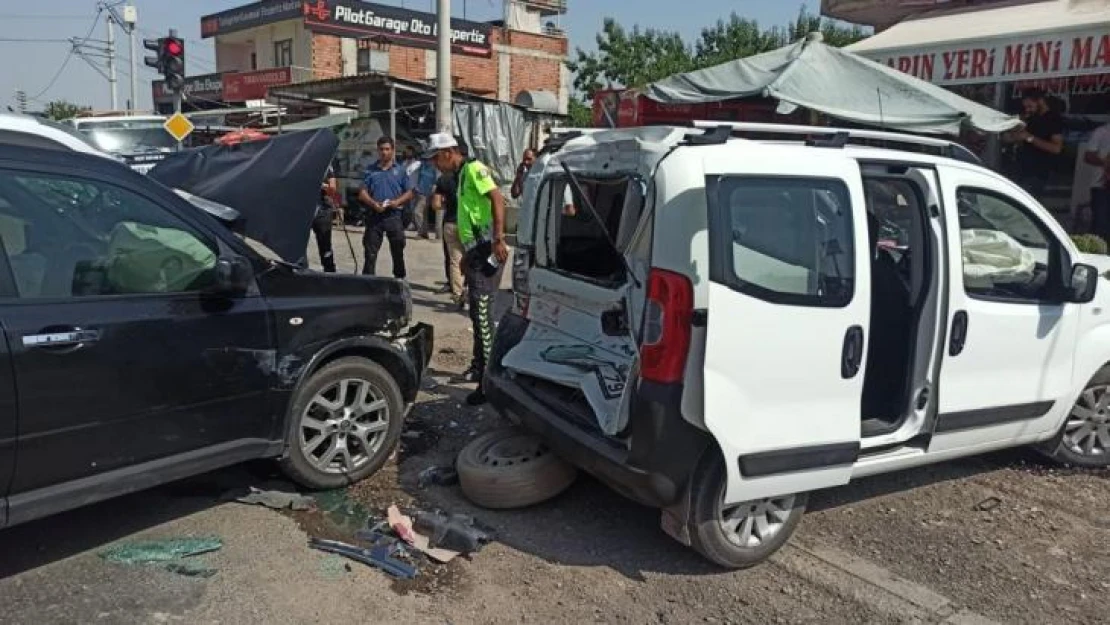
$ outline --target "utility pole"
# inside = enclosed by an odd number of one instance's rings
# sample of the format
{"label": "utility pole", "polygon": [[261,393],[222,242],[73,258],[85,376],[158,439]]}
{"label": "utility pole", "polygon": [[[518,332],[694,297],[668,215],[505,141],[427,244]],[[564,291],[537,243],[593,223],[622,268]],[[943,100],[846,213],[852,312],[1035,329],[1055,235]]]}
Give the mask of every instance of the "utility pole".
{"label": "utility pole", "polygon": [[137,11],[136,7],[131,5],[124,7],[123,17],[129,36],[130,62],[130,105],[128,109],[133,116],[137,110],[138,73],[136,47],[137,35],[136,31],[137,19]]}
{"label": "utility pole", "polygon": [[108,79],[110,87],[111,101],[111,109],[114,111],[118,110],[117,83],[117,77],[115,59],[115,48],[114,19],[110,12],[106,19],[107,33],[107,62],[109,75]]}
{"label": "utility pole", "polygon": [[15,99],[17,107],[19,113],[25,114],[27,110],[27,103],[28,99],[25,91],[20,89],[15,91]]}
{"label": "utility pole", "polygon": [[451,69],[451,57],[452,53],[451,40],[452,36],[450,0],[438,0],[437,7],[438,14],[437,51],[437,95],[436,102],[437,124],[439,132],[453,133],[451,101],[452,84]]}

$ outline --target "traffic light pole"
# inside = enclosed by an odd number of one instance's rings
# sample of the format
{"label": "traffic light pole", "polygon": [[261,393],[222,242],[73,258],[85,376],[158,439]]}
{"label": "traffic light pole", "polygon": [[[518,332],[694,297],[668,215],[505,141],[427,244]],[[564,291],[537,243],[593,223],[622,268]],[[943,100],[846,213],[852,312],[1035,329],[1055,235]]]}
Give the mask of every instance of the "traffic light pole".
{"label": "traffic light pole", "polygon": [[[174,113],[178,114],[182,112],[183,98],[183,88],[173,91],[173,97]],[[177,37],[177,33],[176,29],[169,29],[169,35],[172,39]],[[183,147],[182,141],[177,141],[177,150],[181,151]]]}

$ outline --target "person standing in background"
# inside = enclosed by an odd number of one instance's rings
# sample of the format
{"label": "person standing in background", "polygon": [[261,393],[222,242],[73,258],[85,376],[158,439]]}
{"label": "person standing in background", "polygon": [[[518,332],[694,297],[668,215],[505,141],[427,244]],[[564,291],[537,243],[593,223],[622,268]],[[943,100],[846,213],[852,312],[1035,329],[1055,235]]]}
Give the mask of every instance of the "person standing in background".
{"label": "person standing in background", "polygon": [[457,175],[453,171],[441,175],[436,183],[432,202],[437,214],[437,221],[442,220],[441,232],[444,257],[445,273],[447,284],[439,293],[450,293],[452,303],[462,310],[466,306],[464,279],[461,265],[464,253],[457,226],[458,194]]}
{"label": "person standing in background", "polygon": [[405,222],[406,228],[411,224],[419,236],[424,239],[428,238],[426,214],[427,206],[427,196],[420,193],[418,186],[419,176],[422,160],[418,159],[414,148],[406,146],[402,163],[409,180],[409,185],[413,192],[413,198],[406,206],[406,217]]}
{"label": "person standing in background", "polygon": [[432,199],[435,192],[436,183],[439,173],[431,162],[421,158],[414,185],[415,191],[422,201],[418,201],[417,212],[421,215],[419,223],[425,224],[425,234],[427,235],[432,228],[431,219],[435,219],[434,232],[437,238],[442,238],[442,213],[438,211],[432,211]]}
{"label": "person standing in background", "polygon": [[535,152],[531,149],[525,149],[523,156],[522,161],[518,167],[510,191],[512,199],[519,199],[523,193],[524,182],[535,161]]}
{"label": "person standing in background", "polygon": [[334,215],[334,208],[333,197],[336,192],[337,184],[334,163],[328,168],[321,186],[320,198],[314,218],[311,225],[316,241],[320,260],[324,272],[335,273],[336,267],[332,243],[332,230]]}
{"label": "person standing in background", "polygon": [[407,277],[404,257],[405,237],[402,211],[407,202],[411,201],[413,194],[406,171],[395,159],[395,145],[392,138],[384,136],[377,141],[379,160],[366,169],[363,186],[359,192],[359,201],[371,209],[367,217],[364,238],[365,261],[362,273],[366,275],[374,275],[376,271],[376,260],[384,238],[388,240],[393,263],[393,276],[403,280]]}
{"label": "person standing in background", "polygon": [[498,288],[501,270],[508,259],[509,251],[504,235],[505,217],[504,199],[488,166],[464,154],[456,138],[446,133],[438,133],[430,136],[428,157],[433,158],[437,168],[445,174],[455,172],[458,177],[458,222],[459,238],[465,251],[462,263],[468,293],[467,302],[473,327],[473,360],[465,376],[478,383],[477,389],[467,397],[467,404],[474,406],[486,403],[482,382],[493,344],[493,300]]}
{"label": "person standing in background", "polygon": [[1015,141],[1019,142],[1018,149],[1019,183],[1042,204],[1048,182],[1053,172],[1057,170],[1063,149],[1063,139],[1064,125],[1062,115],[1050,109],[1044,91],[1040,89],[1027,89],[1022,100],[1024,112],[1022,116],[1025,126],[1013,135]]}
{"label": "person standing in background", "polygon": [[1110,198],[1107,194],[1106,186],[1107,181],[1105,173],[1110,161],[1110,122],[1095,129],[1087,142],[1083,157],[1083,163],[1091,169],[1090,196],[1091,229],[1092,233],[1110,242]]}

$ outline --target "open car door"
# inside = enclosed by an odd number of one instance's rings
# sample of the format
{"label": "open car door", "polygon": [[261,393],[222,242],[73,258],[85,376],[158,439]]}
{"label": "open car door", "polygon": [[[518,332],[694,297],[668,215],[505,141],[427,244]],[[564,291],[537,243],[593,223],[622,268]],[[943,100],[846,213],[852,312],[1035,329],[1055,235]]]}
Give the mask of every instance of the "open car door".
{"label": "open car door", "polygon": [[853,159],[823,150],[808,153],[762,144],[741,157],[706,161],[710,243],[710,273],[705,364],[705,423],[722,450],[728,475],[724,501],[729,504],[847,484],[860,449],[860,411],[870,308],[870,249],[860,166]]}

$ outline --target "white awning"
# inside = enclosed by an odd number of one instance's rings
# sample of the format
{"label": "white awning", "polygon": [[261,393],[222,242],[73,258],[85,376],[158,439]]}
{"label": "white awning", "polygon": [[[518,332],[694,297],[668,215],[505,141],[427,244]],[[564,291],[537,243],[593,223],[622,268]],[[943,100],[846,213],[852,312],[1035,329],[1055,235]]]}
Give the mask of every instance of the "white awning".
{"label": "white awning", "polygon": [[1106,0],[1051,0],[1042,2],[976,9],[969,7],[932,12],[899,23],[882,32],[847,47],[850,51],[937,84],[949,85],[1015,81],[1110,73],[1110,3]]}

